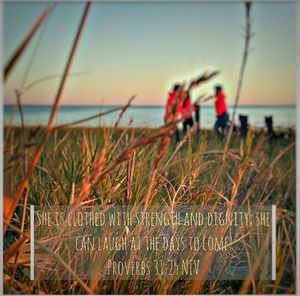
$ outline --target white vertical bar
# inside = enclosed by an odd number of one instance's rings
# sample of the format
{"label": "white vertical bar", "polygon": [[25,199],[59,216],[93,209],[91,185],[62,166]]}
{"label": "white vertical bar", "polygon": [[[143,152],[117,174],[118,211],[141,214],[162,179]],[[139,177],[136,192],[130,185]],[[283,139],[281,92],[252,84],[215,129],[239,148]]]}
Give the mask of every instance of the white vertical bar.
{"label": "white vertical bar", "polygon": [[272,281],[275,281],[276,279],[276,205],[272,205]]}
{"label": "white vertical bar", "polygon": [[34,270],[35,266],[34,265],[34,205],[30,205],[30,280],[34,280]]}

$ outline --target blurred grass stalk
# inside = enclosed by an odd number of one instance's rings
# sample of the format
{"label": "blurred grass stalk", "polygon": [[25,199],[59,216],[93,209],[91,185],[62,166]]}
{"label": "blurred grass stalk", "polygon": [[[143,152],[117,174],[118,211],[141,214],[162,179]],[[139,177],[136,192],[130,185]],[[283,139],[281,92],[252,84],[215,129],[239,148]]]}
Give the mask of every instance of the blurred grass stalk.
{"label": "blurred grass stalk", "polygon": [[[38,162],[40,157],[42,153],[46,142],[52,132],[54,119],[56,114],[58,110],[60,100],[70,68],[77,49],[88,14],[89,10],[90,10],[91,2],[87,2],[77,32],[64,70],[62,79],[59,86],[55,99],[50,117],[48,123],[46,133],[37,150],[29,166],[29,168],[24,177],[21,183],[12,205],[7,215],[7,222],[11,222],[10,221],[21,198],[24,190],[26,187],[27,182],[35,167]],[[7,229],[7,224],[4,224],[4,234]],[[11,67],[7,68],[11,70]]]}
{"label": "blurred grass stalk", "polygon": [[239,101],[243,84],[243,81],[249,53],[250,48],[250,44],[251,38],[255,35],[250,31],[252,30],[251,21],[251,13],[252,1],[247,0],[245,3],[245,18],[246,22],[245,33],[245,40],[244,49],[241,66],[240,71],[237,88],[235,100],[232,117],[232,121],[230,127],[227,137],[224,149],[223,162],[225,161],[226,155],[232,135],[233,129],[234,127],[237,108]]}
{"label": "blurred grass stalk", "polygon": [[45,8],[40,16],[32,28],[11,58],[5,67],[4,74],[4,80],[6,80],[22,55],[32,39],[51,11],[52,7],[48,7],[46,8]]}

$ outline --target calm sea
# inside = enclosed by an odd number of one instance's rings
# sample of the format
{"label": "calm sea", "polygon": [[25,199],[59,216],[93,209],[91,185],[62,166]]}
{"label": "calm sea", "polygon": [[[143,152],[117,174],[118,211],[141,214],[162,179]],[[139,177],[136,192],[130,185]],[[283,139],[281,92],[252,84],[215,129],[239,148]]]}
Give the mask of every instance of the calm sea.
{"label": "calm sea", "polygon": [[[237,115],[241,114],[248,115],[250,125],[257,127],[261,127],[265,126],[264,117],[272,114],[275,127],[295,127],[296,123],[296,106],[240,106],[237,111]],[[163,124],[164,106],[132,106],[125,113],[120,123],[120,126],[127,126],[132,118],[133,120],[132,125],[136,127],[157,127]],[[116,107],[117,106],[61,106],[56,124],[63,124],[79,120]],[[46,125],[51,111],[51,106],[32,106],[23,106],[24,111],[25,125]],[[201,126],[205,128],[209,128],[213,127],[216,118],[213,106],[202,106],[200,116]],[[80,126],[113,126],[119,115],[119,111],[81,124]],[[21,122],[18,111],[12,118],[13,111],[15,107],[11,106],[5,106],[4,111],[4,120],[5,124],[11,123],[18,126]],[[232,107],[229,107],[230,114],[232,114]]]}

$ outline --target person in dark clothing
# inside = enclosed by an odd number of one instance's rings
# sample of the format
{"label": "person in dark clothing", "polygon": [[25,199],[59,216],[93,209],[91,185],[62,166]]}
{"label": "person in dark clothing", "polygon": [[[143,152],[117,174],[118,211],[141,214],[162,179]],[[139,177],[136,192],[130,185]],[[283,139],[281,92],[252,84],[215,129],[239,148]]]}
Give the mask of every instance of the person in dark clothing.
{"label": "person in dark clothing", "polygon": [[216,86],[215,91],[216,91],[216,95],[215,108],[217,116],[217,119],[215,123],[214,128],[218,135],[223,139],[225,136],[225,131],[226,125],[229,119],[229,115],[227,110],[226,101],[225,103],[226,98],[221,86]]}
{"label": "person in dark clothing", "polygon": [[197,103],[194,104],[195,115],[195,119],[197,126],[197,131],[199,134],[200,130],[200,105]]}
{"label": "person in dark clothing", "polygon": [[183,123],[183,132],[186,133],[189,127],[190,129],[194,124],[193,118],[191,117],[192,118],[187,118]]}

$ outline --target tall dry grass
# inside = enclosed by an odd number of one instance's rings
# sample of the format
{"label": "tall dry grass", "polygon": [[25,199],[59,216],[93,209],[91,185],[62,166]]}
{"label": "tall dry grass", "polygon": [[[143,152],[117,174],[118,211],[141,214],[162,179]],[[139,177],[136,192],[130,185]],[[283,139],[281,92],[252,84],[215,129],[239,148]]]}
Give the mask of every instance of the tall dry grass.
{"label": "tall dry grass", "polygon": [[[25,236],[13,235],[6,236],[5,265],[5,279],[6,289],[10,290],[52,293],[87,293],[86,287],[81,284],[83,282],[95,293],[211,293],[252,292],[265,293],[294,291],[295,282],[295,155],[293,138],[273,145],[263,140],[266,136],[261,132],[245,143],[244,154],[240,155],[240,140],[238,135],[234,135],[225,168],[216,187],[212,186],[213,178],[218,172],[222,156],[223,143],[219,141],[211,131],[202,131],[201,138],[194,134],[190,145],[182,144],[180,149],[175,150],[172,144],[168,143],[160,130],[140,130],[126,127],[125,137],[123,128],[68,128],[57,131],[57,139],[50,138],[29,182],[28,204],[51,206],[68,205],[78,202],[88,205],[99,205],[103,207],[124,204],[135,206],[145,204],[146,198],[149,205],[167,205],[170,211],[180,205],[210,206],[221,205],[231,207],[242,205],[263,205],[276,204],[278,208],[277,261],[278,270],[276,282],[261,282],[250,275],[244,282],[238,281],[225,282],[203,280],[199,282],[177,278],[172,280],[140,281],[103,281],[101,277],[94,278],[92,282],[80,280],[70,285],[65,281],[41,281],[30,282],[27,275],[14,272],[15,256],[20,253],[17,268],[26,271],[29,267],[29,243]],[[16,173],[10,181],[14,186],[15,192],[22,178],[23,162],[12,159],[6,153],[5,166],[11,167]],[[9,137],[15,148],[20,144],[23,131],[19,128],[12,128]],[[209,252],[201,268],[204,278],[214,262],[214,254]],[[44,263],[53,266],[64,264],[53,260],[54,250],[47,250],[49,257]],[[21,231],[22,222],[16,214],[11,223]],[[34,155],[34,146],[28,149],[29,161]],[[38,143],[44,132],[42,128],[35,138]],[[28,230],[28,205],[24,230]],[[252,265],[253,273],[257,267]],[[257,258],[263,255],[257,253]],[[8,235],[13,229],[9,228]],[[23,289],[19,288],[23,282]],[[28,128],[29,135],[32,129]]]}
{"label": "tall dry grass", "polygon": [[[118,128],[119,122],[131,102],[122,108],[117,108],[110,112],[121,112],[114,128],[72,128],[72,126],[93,118],[107,115],[103,113],[62,126],[54,126],[54,119],[58,110],[60,99],[90,6],[87,3],[57,93],[47,128],[19,128],[8,126],[5,130],[4,163],[5,204],[4,277],[5,293],[62,294],[83,294],[87,293],[108,294],[156,294],[257,293],[290,293],[295,291],[295,277],[296,273],[295,256],[295,162],[294,136],[271,145],[262,131],[250,132],[246,141],[241,143],[239,136],[233,133],[224,150],[224,143],[219,141],[211,131],[202,131],[200,137],[191,130],[175,148],[171,139],[175,127],[179,122],[174,118],[167,124],[158,129],[148,129]],[[278,209],[277,220],[277,277],[275,282],[259,280],[253,277],[264,254],[255,249],[255,241],[249,233],[252,254],[248,253],[250,273],[244,281],[221,281],[221,272],[217,279],[209,281],[206,277],[214,263],[216,252],[206,253],[200,268],[202,279],[196,281],[177,278],[167,280],[160,278],[152,281],[120,280],[106,281],[99,273],[89,281],[81,279],[63,259],[56,252],[61,237],[53,237],[53,248],[48,248],[42,240],[37,239],[36,244],[44,249],[47,255],[37,259],[39,264],[49,268],[64,268],[72,274],[73,279],[67,280],[56,279],[49,281],[43,279],[42,274],[38,274],[33,282],[29,280],[29,204],[51,207],[62,205],[98,205],[102,207],[127,204],[136,207],[143,205],[164,205],[171,211],[180,205],[192,205],[200,207],[222,205],[231,210],[240,205],[262,205],[276,204]],[[251,265],[251,256],[258,260]],[[224,229],[219,235],[221,237],[228,230]],[[267,235],[265,244],[271,238]],[[22,112],[20,101],[18,109]],[[70,263],[77,258],[70,258]],[[151,233],[143,233],[145,237]]]}

